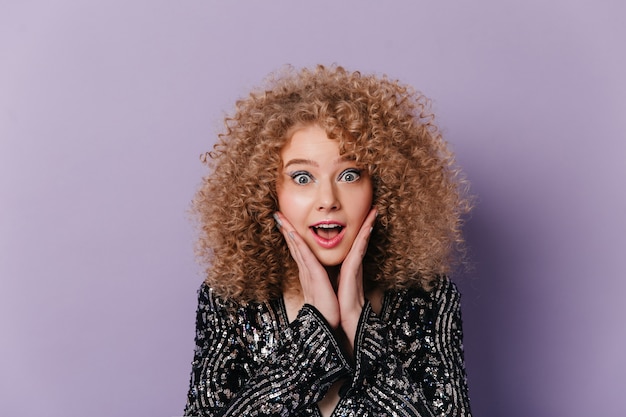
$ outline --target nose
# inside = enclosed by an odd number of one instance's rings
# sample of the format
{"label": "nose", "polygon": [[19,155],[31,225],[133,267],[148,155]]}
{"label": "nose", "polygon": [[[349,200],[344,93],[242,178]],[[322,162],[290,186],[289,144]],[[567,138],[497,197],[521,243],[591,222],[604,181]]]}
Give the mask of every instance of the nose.
{"label": "nose", "polygon": [[334,211],[340,209],[340,200],[338,195],[338,191],[333,181],[326,183],[320,183],[318,191],[318,201],[317,205],[319,211]]}

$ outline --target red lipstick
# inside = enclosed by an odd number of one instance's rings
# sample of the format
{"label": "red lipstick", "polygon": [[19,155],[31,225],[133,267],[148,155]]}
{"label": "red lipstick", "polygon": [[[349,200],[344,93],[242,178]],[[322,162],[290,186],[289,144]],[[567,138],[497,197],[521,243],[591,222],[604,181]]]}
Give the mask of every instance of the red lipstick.
{"label": "red lipstick", "polygon": [[332,220],[324,220],[309,227],[315,240],[322,248],[331,249],[340,244],[345,234],[345,224]]}

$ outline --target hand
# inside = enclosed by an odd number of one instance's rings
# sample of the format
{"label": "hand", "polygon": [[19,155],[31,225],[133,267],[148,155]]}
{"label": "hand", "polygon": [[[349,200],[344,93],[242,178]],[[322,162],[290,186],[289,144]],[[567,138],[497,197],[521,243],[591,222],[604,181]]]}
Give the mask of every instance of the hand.
{"label": "hand", "polygon": [[275,215],[280,226],[280,230],[285,238],[290,252],[298,267],[299,273],[299,278],[303,293],[305,303],[314,306],[324,317],[332,328],[336,330],[339,326],[340,322],[340,313],[338,300],[333,288],[326,270],[312,252],[306,243],[289,222],[281,213],[277,212]]}
{"label": "hand", "polygon": [[342,264],[338,279],[338,285],[337,298],[339,303],[340,319],[340,323],[343,330],[348,339],[350,348],[353,349],[358,323],[365,301],[363,286],[363,259],[366,253],[373,226],[377,215],[377,211],[374,207],[369,213],[364,222],[348,254]]}
{"label": "hand", "polygon": [[291,254],[298,266],[300,282],[303,290],[304,302],[316,307],[326,319],[331,327],[336,330],[340,325],[348,339],[349,347],[353,348],[358,323],[365,300],[363,286],[363,269],[362,262],[365,255],[377,213],[374,207],[364,221],[351,248],[342,264],[338,278],[338,289],[335,293],[325,268],[318,260],[305,242],[281,213],[277,212],[276,216],[281,225],[280,230],[285,238]]}

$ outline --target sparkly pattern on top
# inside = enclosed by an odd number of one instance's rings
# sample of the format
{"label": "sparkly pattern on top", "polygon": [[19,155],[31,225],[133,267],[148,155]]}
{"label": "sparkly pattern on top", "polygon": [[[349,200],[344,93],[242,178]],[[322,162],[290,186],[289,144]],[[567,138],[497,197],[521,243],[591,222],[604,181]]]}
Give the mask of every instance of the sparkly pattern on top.
{"label": "sparkly pattern on top", "polygon": [[305,305],[292,323],[288,323],[286,311],[282,299],[239,306],[218,297],[205,284],[200,288],[196,327],[196,344],[185,416],[321,416],[317,404],[335,380],[348,377],[340,392],[341,398],[333,413],[333,417],[384,416],[417,416],[424,417],[471,416],[464,367],[459,292],[450,281],[444,280],[438,288],[429,293],[420,290],[390,291],[385,294],[381,314],[377,316],[368,302],[362,312],[355,341],[355,363],[351,366],[322,315],[313,306]]}

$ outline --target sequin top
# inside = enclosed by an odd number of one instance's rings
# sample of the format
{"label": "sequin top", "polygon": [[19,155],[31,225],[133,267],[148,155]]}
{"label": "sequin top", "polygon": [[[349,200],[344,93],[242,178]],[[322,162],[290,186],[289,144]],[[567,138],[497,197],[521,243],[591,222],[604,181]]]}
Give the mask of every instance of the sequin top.
{"label": "sequin top", "polygon": [[196,323],[196,346],[184,416],[321,416],[317,402],[322,399],[332,384],[339,379],[346,379],[340,391],[340,400],[331,416],[418,416],[422,417],[471,416],[463,357],[460,298],[456,285],[445,279],[436,290],[428,292],[417,289],[385,292],[381,313],[376,315],[367,301],[360,318],[355,339],[354,360],[345,355],[324,318],[313,306],[305,304],[294,321],[289,324],[283,298],[268,302],[236,305],[219,297],[205,284],[200,287]]}

